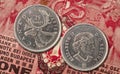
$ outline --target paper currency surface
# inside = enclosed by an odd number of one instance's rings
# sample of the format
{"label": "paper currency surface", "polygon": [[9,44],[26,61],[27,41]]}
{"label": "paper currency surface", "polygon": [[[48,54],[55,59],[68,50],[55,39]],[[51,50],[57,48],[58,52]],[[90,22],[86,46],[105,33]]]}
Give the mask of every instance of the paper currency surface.
{"label": "paper currency surface", "polygon": [[[119,49],[120,43],[120,0],[0,0],[0,73],[3,74],[120,74],[120,47]],[[26,50],[21,47],[18,43],[14,37],[14,32],[13,30],[15,18],[20,11],[21,10],[27,6],[31,5],[33,4],[41,4],[46,5],[53,9],[59,16],[62,22],[63,29],[62,33],[61,38],[63,37],[65,32],[72,26],[78,23],[88,23],[93,24],[103,31],[107,37],[109,44],[109,51],[108,55],[106,59],[102,65],[96,69],[88,72],[83,72],[73,69],[67,65],[63,59],[61,53],[60,54],[60,49],[61,39],[55,47],[51,48],[49,51],[41,53],[33,53]]]}

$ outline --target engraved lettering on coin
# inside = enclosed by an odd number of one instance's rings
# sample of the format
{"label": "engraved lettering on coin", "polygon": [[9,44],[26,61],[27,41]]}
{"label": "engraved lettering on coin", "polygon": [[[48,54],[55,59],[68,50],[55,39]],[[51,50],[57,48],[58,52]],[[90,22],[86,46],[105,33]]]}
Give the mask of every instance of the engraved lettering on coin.
{"label": "engraved lettering on coin", "polygon": [[34,5],[30,6],[22,10],[17,17],[15,23],[15,36],[20,44],[22,46],[28,50],[34,52],[42,52],[47,50],[54,46],[56,44],[60,37],[61,31],[61,24],[59,19],[55,12],[51,9],[45,6],[41,5]]}
{"label": "engraved lettering on coin", "polygon": [[108,45],[107,40],[104,34],[99,29],[94,26],[87,24],[79,24],[81,25],[77,25],[70,28],[66,33],[63,39],[61,49],[62,55],[67,64],[73,68],[78,70],[85,71],[93,70],[94,69],[101,65],[101,64],[105,59],[107,55],[108,51]]}

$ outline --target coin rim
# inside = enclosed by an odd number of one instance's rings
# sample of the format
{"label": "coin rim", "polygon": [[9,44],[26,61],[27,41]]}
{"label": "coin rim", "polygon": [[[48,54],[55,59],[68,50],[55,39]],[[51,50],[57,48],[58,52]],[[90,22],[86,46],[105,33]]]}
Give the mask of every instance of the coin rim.
{"label": "coin rim", "polygon": [[[108,43],[107,36],[104,34],[106,33],[104,33],[97,27],[92,24],[88,23],[80,23],[78,24],[77,24],[69,28],[65,33],[62,39],[61,49],[61,53],[63,58],[68,65],[74,69],[82,71],[89,71],[93,70],[97,68],[103,63],[104,63],[105,59],[107,58],[108,52]],[[67,55],[63,54],[64,50],[63,48],[65,48],[63,46],[65,38],[64,40],[64,38],[69,31],[74,28],[78,26],[79,26],[83,25],[88,26],[86,25],[91,26],[93,27],[97,29],[95,30],[98,30],[101,34],[102,35],[103,35],[104,40],[105,38],[106,47],[106,51],[105,55],[101,61],[96,65],[90,68],[83,69],[83,68],[76,66],[72,63],[71,65],[71,62],[68,61],[66,57],[63,57]]]}
{"label": "coin rim", "polygon": [[[44,5],[38,4],[33,4],[35,5],[30,5],[22,9],[18,14],[15,20],[14,27],[14,35],[20,45],[27,50],[33,52],[37,52],[35,53],[39,52],[43,52],[49,50],[50,50],[50,48],[54,47],[58,42],[60,39],[62,31],[62,25],[59,17],[55,11],[49,7]],[[45,47],[41,49],[37,50],[35,50],[25,46],[18,37],[17,34],[16,30],[17,26],[17,22],[18,18],[20,15],[21,13],[22,15],[22,12],[31,7],[34,7],[32,6],[37,6],[47,8],[45,9],[50,9],[48,10],[52,12],[50,13],[53,13],[56,17],[58,21],[59,31],[58,30],[58,35],[56,39],[51,45],[46,48]]]}

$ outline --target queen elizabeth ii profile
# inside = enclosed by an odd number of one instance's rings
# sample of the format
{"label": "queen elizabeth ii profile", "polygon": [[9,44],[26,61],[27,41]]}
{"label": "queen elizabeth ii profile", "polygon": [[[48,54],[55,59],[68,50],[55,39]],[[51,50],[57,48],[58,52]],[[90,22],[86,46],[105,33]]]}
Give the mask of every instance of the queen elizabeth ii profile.
{"label": "queen elizabeth ii profile", "polygon": [[82,62],[89,62],[93,57],[93,53],[95,49],[95,45],[94,36],[92,33],[88,32],[81,32],[83,33],[79,33],[74,37],[74,41],[72,45],[75,53],[73,56],[77,61]]}

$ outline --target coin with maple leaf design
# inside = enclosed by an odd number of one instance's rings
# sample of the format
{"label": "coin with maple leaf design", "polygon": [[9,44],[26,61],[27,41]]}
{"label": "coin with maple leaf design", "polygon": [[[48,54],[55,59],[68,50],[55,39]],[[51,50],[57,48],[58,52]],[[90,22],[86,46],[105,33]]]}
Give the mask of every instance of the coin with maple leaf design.
{"label": "coin with maple leaf design", "polygon": [[28,50],[32,52],[42,52],[48,50],[55,45],[58,41],[60,37],[61,33],[61,24],[60,20],[58,16],[53,10],[46,6],[42,5],[35,4],[37,5],[32,5],[27,7],[20,12],[17,17],[15,22],[14,31],[16,39],[17,39],[21,46]]}

